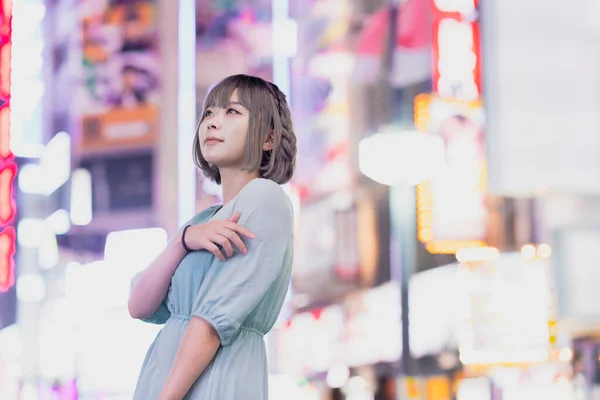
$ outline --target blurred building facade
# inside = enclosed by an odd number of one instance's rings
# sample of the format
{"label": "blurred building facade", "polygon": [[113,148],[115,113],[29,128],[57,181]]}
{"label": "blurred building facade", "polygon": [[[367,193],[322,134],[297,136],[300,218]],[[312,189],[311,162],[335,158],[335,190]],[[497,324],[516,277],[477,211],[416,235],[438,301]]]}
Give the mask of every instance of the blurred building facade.
{"label": "blurred building facade", "polygon": [[[517,1],[438,0],[181,0],[177,2],[158,0],[14,0],[2,3],[3,47],[0,53],[0,194],[0,240],[4,251],[0,273],[0,399],[129,399],[145,352],[159,328],[131,320],[125,311],[129,280],[164,247],[168,236],[199,210],[221,201],[218,187],[196,174],[190,157],[197,112],[210,85],[229,74],[248,73],[274,81],[289,97],[299,142],[298,169],[293,182],[285,187],[296,209],[296,256],[290,293],[277,327],[267,336],[273,399],[590,399],[598,382],[598,328],[600,313],[593,300],[598,281],[594,248],[600,228],[597,100],[592,94],[599,83],[593,76],[600,59],[596,44],[598,10],[580,0],[567,17],[540,3],[525,9]],[[548,34],[533,35],[533,29],[500,29],[526,20]],[[569,35],[555,36],[555,20]]]}

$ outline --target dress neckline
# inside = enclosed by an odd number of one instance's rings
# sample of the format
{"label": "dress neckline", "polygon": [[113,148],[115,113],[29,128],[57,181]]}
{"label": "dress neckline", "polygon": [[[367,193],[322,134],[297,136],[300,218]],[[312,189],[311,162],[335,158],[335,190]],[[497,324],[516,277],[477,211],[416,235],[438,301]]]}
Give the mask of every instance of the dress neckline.
{"label": "dress neckline", "polygon": [[215,216],[223,207],[223,205],[222,204],[218,204],[211,207],[216,208],[212,212],[209,218],[211,218]]}

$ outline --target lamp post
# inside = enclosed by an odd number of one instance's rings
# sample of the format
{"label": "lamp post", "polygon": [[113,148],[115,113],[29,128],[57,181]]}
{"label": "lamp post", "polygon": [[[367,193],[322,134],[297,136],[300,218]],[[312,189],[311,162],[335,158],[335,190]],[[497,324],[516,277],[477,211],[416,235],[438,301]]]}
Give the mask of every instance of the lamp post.
{"label": "lamp post", "polygon": [[416,200],[415,186],[434,177],[444,166],[444,144],[440,137],[413,130],[394,130],[389,128],[362,140],[359,144],[359,169],[365,176],[390,187],[391,249],[390,266],[392,280],[399,282],[401,289],[402,331],[402,373],[406,376],[413,374],[409,343],[409,301],[408,290],[409,280],[415,269],[416,261]]}
{"label": "lamp post", "polygon": [[[444,164],[444,145],[439,137],[431,136],[413,129],[401,129],[397,127],[385,127],[378,132],[361,140],[359,144],[359,170],[366,176],[375,181],[390,187],[391,250],[390,259],[391,279],[399,283],[401,288],[402,336],[402,374],[406,376],[412,373],[409,345],[409,324],[408,283],[416,265],[416,197],[415,185],[432,178]],[[401,5],[408,0],[388,0],[389,18],[382,76],[390,104],[388,109],[393,110],[394,98],[389,91],[393,68],[397,34],[399,27],[398,17]]]}

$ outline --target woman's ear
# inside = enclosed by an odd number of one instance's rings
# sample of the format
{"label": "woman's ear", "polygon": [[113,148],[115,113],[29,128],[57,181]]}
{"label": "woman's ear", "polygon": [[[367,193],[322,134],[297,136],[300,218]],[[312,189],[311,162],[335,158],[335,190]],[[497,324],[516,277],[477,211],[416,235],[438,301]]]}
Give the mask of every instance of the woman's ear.
{"label": "woman's ear", "polygon": [[263,151],[269,151],[273,150],[274,146],[274,143],[273,132],[270,132],[267,138],[263,144]]}

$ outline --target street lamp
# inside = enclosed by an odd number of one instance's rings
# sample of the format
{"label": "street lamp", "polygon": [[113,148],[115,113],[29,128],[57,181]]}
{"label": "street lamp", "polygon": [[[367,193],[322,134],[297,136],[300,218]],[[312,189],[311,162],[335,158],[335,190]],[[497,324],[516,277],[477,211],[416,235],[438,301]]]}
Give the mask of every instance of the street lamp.
{"label": "street lamp", "polygon": [[359,168],[362,173],[375,181],[385,185],[392,186],[403,184],[416,185],[430,179],[444,167],[445,162],[443,141],[439,136],[427,134],[414,130],[404,130],[400,131],[384,131],[368,137],[359,142]]}

